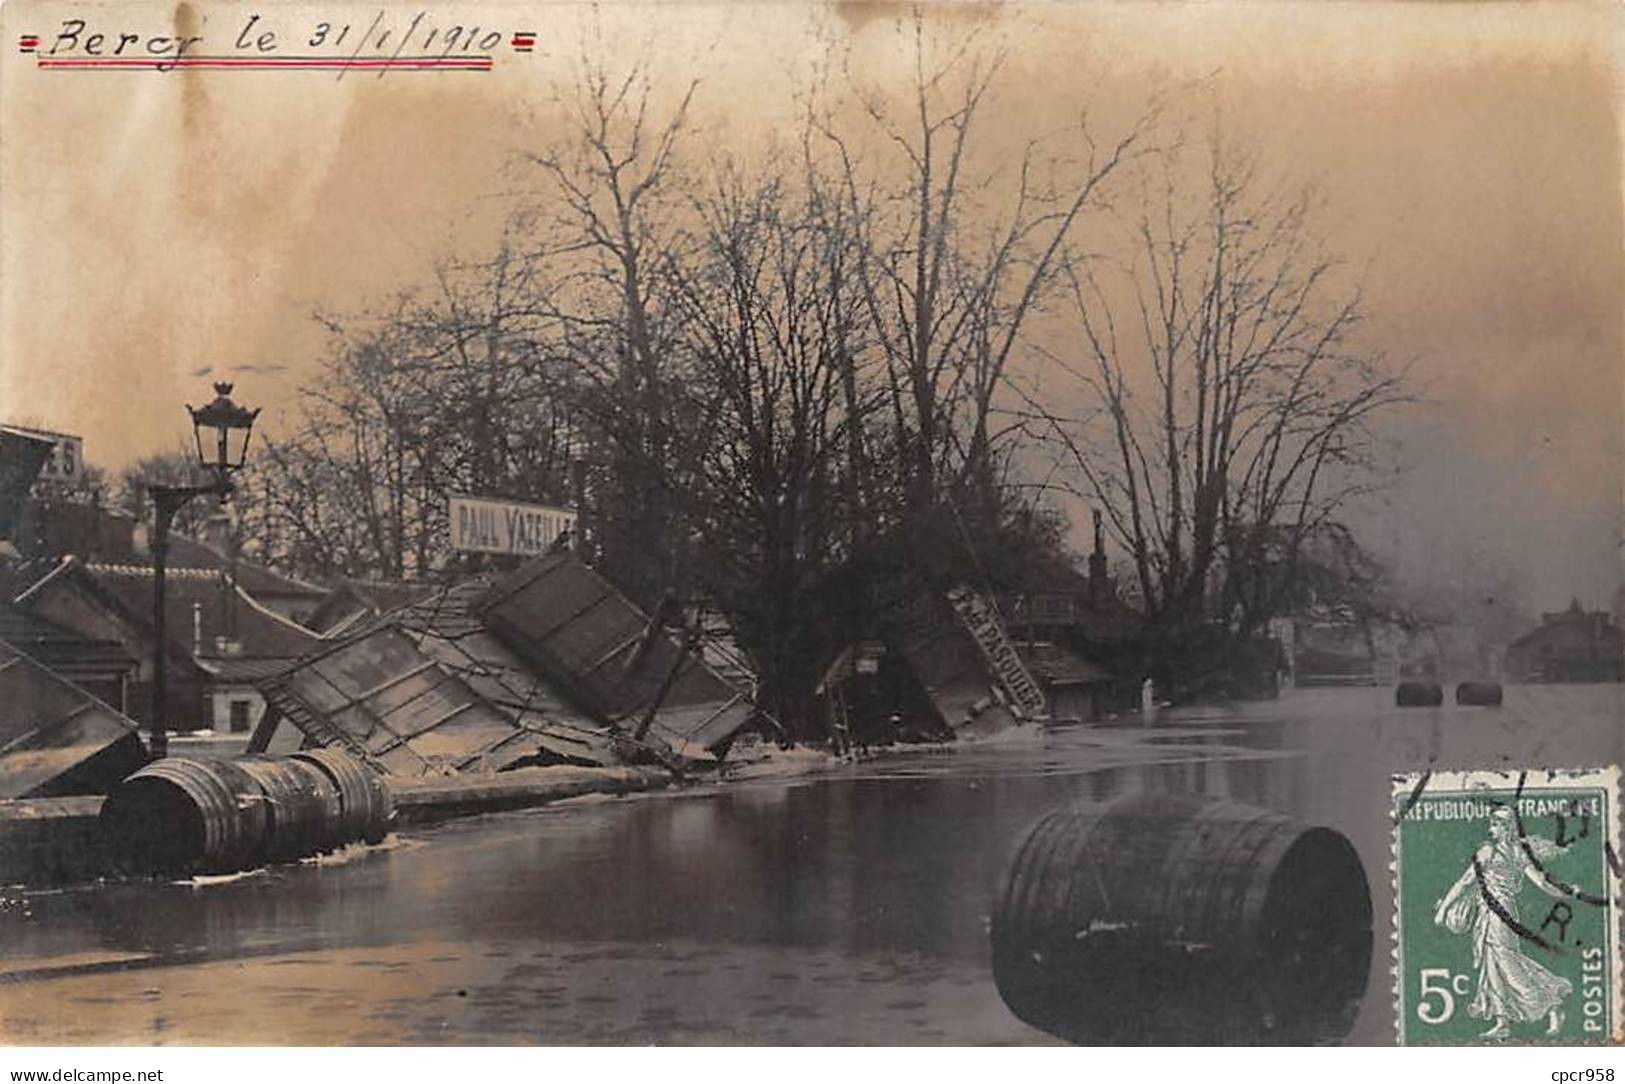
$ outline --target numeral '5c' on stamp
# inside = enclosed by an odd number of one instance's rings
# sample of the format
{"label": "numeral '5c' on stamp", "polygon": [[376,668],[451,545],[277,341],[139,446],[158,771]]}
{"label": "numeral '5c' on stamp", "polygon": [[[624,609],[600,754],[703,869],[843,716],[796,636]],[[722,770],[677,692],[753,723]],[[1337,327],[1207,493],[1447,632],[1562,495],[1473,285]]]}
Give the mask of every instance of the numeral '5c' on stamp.
{"label": "numeral '5c' on stamp", "polygon": [[1621,975],[1617,905],[1618,768],[1590,770],[1446,772],[1394,777],[1395,1021],[1401,1044],[1535,1043],[1609,1043],[1620,1032]]}

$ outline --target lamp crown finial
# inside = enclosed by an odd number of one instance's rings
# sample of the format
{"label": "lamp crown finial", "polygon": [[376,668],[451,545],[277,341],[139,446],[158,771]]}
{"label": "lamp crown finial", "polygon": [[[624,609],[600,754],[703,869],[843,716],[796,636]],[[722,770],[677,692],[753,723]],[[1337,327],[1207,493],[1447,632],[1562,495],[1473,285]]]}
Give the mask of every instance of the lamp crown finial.
{"label": "lamp crown finial", "polygon": [[233,388],[233,384],[229,382],[216,382],[212,385],[217,394],[223,397],[229,396]]}

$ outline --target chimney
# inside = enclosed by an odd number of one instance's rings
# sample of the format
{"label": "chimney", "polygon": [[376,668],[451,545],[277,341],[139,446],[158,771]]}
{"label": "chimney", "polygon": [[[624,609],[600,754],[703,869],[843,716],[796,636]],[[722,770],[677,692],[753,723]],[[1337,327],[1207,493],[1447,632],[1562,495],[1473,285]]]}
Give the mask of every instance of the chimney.
{"label": "chimney", "polygon": [[135,541],[136,523],[134,519],[118,509],[106,509],[103,514],[103,521],[107,530],[107,541],[106,552],[111,558],[127,560],[135,551]]}
{"label": "chimney", "polygon": [[238,617],[235,585],[237,575],[238,539],[228,512],[222,507],[206,520],[204,536],[206,541],[224,556],[224,563],[220,569],[219,580],[221,608],[220,614],[222,631],[227,638],[234,640],[238,637]]}
{"label": "chimney", "polygon": [[1092,605],[1100,606],[1104,601],[1108,592],[1106,559],[1103,546],[1102,513],[1097,509],[1092,512],[1094,531],[1094,546],[1088,560],[1088,573],[1089,597]]}

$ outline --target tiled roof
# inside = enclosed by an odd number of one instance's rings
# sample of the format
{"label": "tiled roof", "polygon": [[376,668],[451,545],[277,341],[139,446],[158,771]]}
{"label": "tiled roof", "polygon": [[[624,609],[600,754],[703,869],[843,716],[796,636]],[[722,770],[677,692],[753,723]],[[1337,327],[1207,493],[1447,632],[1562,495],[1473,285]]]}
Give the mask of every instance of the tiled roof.
{"label": "tiled roof", "polygon": [[[748,699],[693,657],[677,658],[678,647],[663,629],[640,649],[649,620],[600,577],[573,559],[537,558],[507,578],[476,577],[434,590],[410,605],[373,618],[259,687],[273,707],[316,742],[343,746],[386,772],[410,777],[448,772],[500,770],[530,759],[600,764],[669,756],[604,724],[614,722],[630,732],[659,685],[670,684],[649,731],[687,756],[714,745],[737,729],[754,710]],[[501,608],[505,621],[492,620],[492,609]]]}
{"label": "tiled roof", "polygon": [[22,560],[0,561],[0,601],[12,602],[41,583],[46,578],[66,567],[67,562],[57,557],[36,557]]}
{"label": "tiled roof", "polygon": [[[315,634],[265,608],[241,588],[216,572],[181,567],[167,570],[165,586],[166,636],[171,645],[190,653],[197,639],[201,658],[221,657],[215,642],[226,635],[234,617],[236,638],[242,647],[236,658],[295,658],[317,647],[321,641]],[[146,565],[86,564],[79,569],[99,589],[114,599],[126,615],[150,629],[153,600],[153,569]],[[199,617],[201,630],[194,630],[194,613]]]}
{"label": "tiled roof", "polygon": [[437,591],[436,585],[395,581],[374,581],[347,578],[342,582],[377,611],[382,613],[415,603]]}
{"label": "tiled roof", "polygon": [[[284,575],[255,562],[239,557],[235,563],[234,575],[238,583],[251,594],[263,597],[297,595],[315,598],[325,595],[329,588]],[[232,567],[230,557],[208,543],[181,534],[171,534],[166,562],[169,569],[193,569],[220,570]]]}

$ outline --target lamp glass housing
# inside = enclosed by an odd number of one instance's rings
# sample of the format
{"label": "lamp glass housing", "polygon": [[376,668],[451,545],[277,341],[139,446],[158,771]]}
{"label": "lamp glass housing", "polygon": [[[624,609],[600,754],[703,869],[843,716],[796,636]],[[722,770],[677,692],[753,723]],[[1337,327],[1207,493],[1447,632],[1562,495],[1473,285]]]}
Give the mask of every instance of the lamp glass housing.
{"label": "lamp glass housing", "polygon": [[214,384],[216,399],[201,408],[187,407],[193,423],[199,461],[202,466],[216,472],[222,477],[244,467],[254,421],[259,413],[258,409],[250,411],[235,404],[230,398],[231,383]]}

